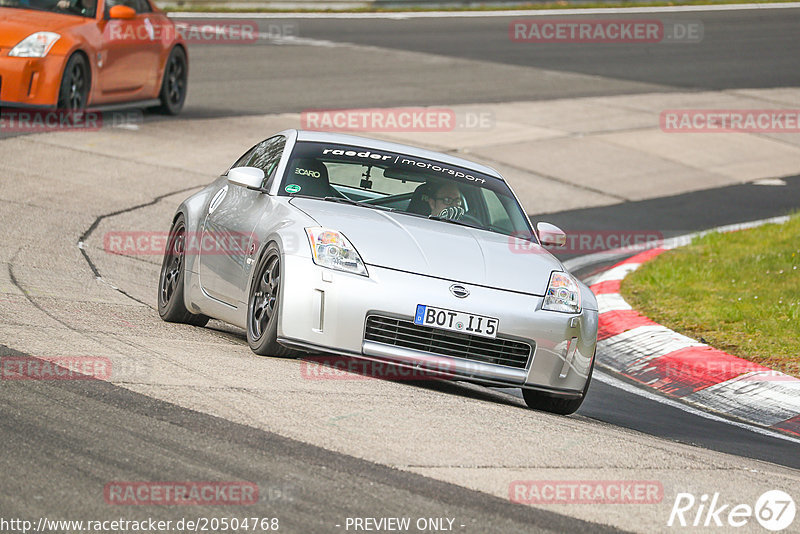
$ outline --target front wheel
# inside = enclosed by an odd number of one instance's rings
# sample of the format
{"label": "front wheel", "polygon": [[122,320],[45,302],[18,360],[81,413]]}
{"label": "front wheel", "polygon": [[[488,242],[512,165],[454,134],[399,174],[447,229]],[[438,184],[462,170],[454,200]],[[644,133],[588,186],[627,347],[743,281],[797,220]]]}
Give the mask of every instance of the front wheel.
{"label": "front wheel", "polygon": [[593,362],[582,393],[582,397],[575,399],[566,399],[531,390],[522,389],[522,394],[527,406],[532,409],[544,411],[561,415],[569,415],[574,413],[579,409],[587,395],[593,372],[594,362]]}
{"label": "front wheel", "polygon": [[61,82],[57,106],[61,110],[69,112],[81,111],[86,107],[90,85],[90,72],[88,63],[82,54],[76,53],[69,58],[65,67]]}
{"label": "front wheel", "polygon": [[187,310],[184,303],[185,251],[185,240],[186,228],[184,216],[180,215],[173,224],[168,237],[168,243],[164,255],[159,279],[158,298],[158,309],[160,317],[165,321],[190,324],[196,326],[205,326],[209,319],[207,316],[192,313]]}
{"label": "front wheel", "polygon": [[284,347],[277,342],[277,334],[282,286],[281,282],[282,268],[280,252],[276,245],[270,245],[260,258],[254,270],[248,299],[247,320],[247,338],[250,348],[257,354],[283,357],[292,355],[292,351]]}
{"label": "front wheel", "polygon": [[162,113],[170,115],[177,115],[181,110],[184,104],[187,92],[188,70],[188,66],[186,54],[182,48],[176,46],[171,51],[165,66],[161,89],[159,97],[162,105],[157,109]]}

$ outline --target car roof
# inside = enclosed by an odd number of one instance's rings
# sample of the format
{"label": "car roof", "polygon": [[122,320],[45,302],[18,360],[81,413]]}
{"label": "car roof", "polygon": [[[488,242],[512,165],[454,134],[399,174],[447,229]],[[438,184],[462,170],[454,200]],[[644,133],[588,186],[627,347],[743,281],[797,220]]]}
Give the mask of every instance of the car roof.
{"label": "car roof", "polygon": [[415,157],[429,159],[475,170],[504,181],[498,171],[490,167],[457,157],[442,153],[402,144],[346,134],[304,130],[297,130],[297,141],[324,142],[349,145],[354,145],[360,147],[395,152]]}

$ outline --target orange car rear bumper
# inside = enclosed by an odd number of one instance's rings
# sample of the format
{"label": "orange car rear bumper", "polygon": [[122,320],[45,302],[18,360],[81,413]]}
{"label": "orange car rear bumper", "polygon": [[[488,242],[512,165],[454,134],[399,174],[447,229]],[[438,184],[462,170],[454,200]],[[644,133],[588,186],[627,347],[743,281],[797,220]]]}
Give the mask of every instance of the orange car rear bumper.
{"label": "orange car rear bumper", "polygon": [[36,107],[44,106],[49,107],[56,107],[65,57],[49,55],[43,58],[21,58],[4,56],[0,58],[0,102],[4,105],[14,105]]}

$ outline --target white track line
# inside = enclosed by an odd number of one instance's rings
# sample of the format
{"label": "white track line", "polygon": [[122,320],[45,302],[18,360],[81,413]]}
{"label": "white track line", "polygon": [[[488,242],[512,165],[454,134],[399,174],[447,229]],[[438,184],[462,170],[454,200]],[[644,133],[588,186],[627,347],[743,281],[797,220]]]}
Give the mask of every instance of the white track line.
{"label": "white track line", "polygon": [[661,247],[670,249],[689,244],[695,237],[706,235],[710,233],[722,233],[751,228],[770,223],[781,224],[789,220],[789,216],[778,216],[770,218],[741,223],[730,224],[698,232],[691,233],[656,241],[651,241],[643,245],[614,249],[572,258],[563,262],[568,271],[573,271],[595,263],[609,262],[623,258],[653,248]]}
{"label": "white track line", "polygon": [[617,14],[646,14],[727,11],[741,11],[771,9],[785,9],[800,8],[800,1],[790,3],[739,4],[637,7],[623,8],[586,8],[537,10],[459,11],[401,12],[338,13],[322,12],[275,13],[223,12],[218,13],[170,12],[166,14],[171,18],[198,19],[351,19],[385,19],[394,20],[432,18],[468,18],[491,17],[532,17]]}
{"label": "white track line", "polygon": [[795,443],[800,445],[800,438],[796,438],[779,432],[722,417],[709,412],[654,393],[649,390],[630,384],[600,370],[596,368],[593,377],[603,383],[624,391],[689,413],[706,419],[728,424],[763,435]]}

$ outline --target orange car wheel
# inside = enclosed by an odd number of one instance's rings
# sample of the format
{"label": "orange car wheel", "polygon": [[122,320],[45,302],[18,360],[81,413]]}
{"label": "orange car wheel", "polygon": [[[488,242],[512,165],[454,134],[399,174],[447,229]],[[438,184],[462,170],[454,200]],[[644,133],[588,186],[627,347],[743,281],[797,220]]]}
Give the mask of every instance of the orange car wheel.
{"label": "orange car wheel", "polygon": [[159,111],[166,114],[175,115],[181,111],[186,97],[188,73],[188,69],[186,55],[184,51],[181,47],[176,46],[170,53],[165,67],[160,94],[161,105]]}
{"label": "orange car wheel", "polygon": [[90,84],[89,67],[85,57],[79,53],[75,53],[69,59],[63,73],[58,99],[57,108],[64,110],[80,110],[85,108],[88,98]]}

